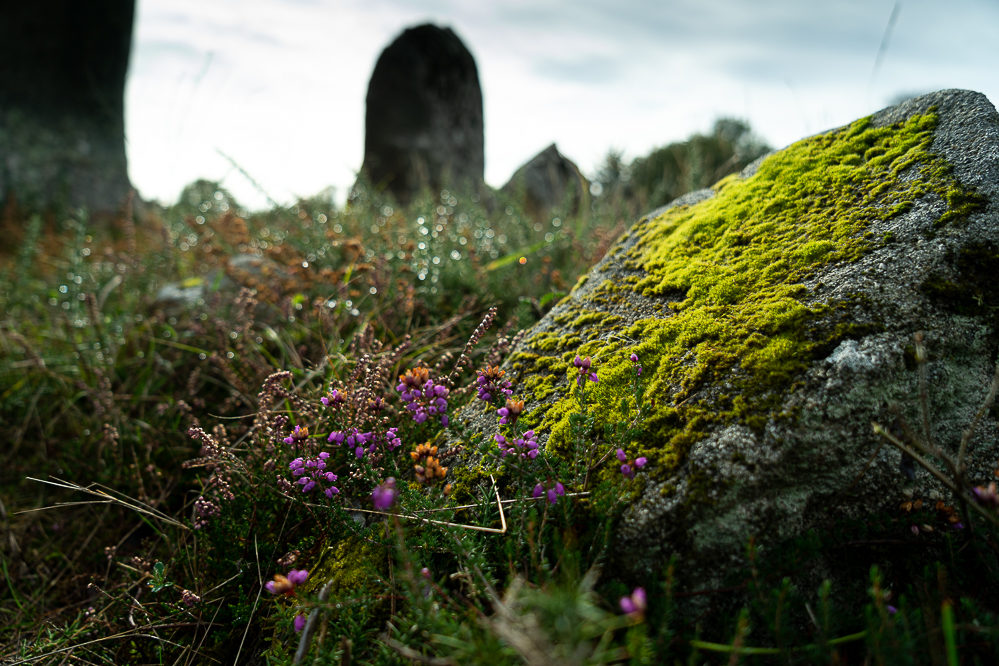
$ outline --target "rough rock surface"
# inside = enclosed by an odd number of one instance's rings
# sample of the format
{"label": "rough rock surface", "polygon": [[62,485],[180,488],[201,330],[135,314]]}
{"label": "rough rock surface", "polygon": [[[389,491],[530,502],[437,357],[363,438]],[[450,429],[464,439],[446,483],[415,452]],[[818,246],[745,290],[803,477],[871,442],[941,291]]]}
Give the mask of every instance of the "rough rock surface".
{"label": "rough rock surface", "polygon": [[472,55],[451,29],[425,24],[405,30],[381,53],[370,80],[366,100],[365,153],[361,171],[368,183],[377,189],[383,188],[401,203],[408,203],[421,189],[429,187],[438,190],[445,186],[473,192],[482,186],[484,174],[484,143],[482,97],[476,65]]}
{"label": "rough rock surface", "polygon": [[[904,423],[921,428],[919,368],[926,370],[932,438],[952,453],[989,390],[999,339],[999,116],[983,94],[949,89],[912,100],[775,152],[708,190],[691,193],[636,223],[562,302],[528,332],[505,365],[517,393],[527,401],[524,419],[551,453],[568,451],[569,414],[578,408],[569,388],[574,356],[592,356],[600,381],[589,386],[595,440],[610,450],[602,425],[636,418],[631,398],[632,352],[642,363],[647,411],[640,423],[644,434],[624,444],[630,457],[646,456],[650,461],[634,481],[626,482],[609,461],[596,475],[634,493],[617,528],[610,560],[617,570],[640,582],[677,556],[681,573],[702,589],[720,586],[729,564],[743,563],[750,536],[765,553],[805,532],[881,512],[895,512],[906,497],[951,499],[922,467],[911,480],[897,450],[872,431],[876,421],[900,435]],[[970,441],[969,480],[988,483],[999,459],[994,409],[976,427]],[[495,418],[467,409],[466,423],[491,436]],[[929,359],[917,364],[914,333],[922,330]]]}
{"label": "rough rock surface", "polygon": [[576,164],[561,154],[555,144],[551,144],[518,169],[501,189],[503,193],[523,203],[526,213],[535,219],[543,219],[558,211],[568,214],[576,214],[582,206],[588,191],[588,184]]}
{"label": "rough rock surface", "polygon": [[23,208],[33,210],[84,206],[92,213],[115,212],[131,190],[126,167],[123,113],[124,88],[131,44],[134,0],[101,0],[85,3],[74,0],[43,0],[27,3],[6,3],[0,22],[0,201],[12,195]]}

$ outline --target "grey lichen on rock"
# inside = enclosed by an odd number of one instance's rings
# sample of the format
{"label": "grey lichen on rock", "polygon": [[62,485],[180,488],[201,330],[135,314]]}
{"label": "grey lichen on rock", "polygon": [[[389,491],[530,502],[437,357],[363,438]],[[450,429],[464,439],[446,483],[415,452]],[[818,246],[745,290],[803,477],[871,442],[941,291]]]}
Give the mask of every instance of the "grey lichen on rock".
{"label": "grey lichen on rock", "polygon": [[[775,152],[708,190],[692,193],[636,223],[577,287],[526,335],[505,366],[527,404],[526,418],[550,453],[570,456],[571,360],[577,354],[595,359],[601,380],[591,388],[599,425],[625,419],[633,352],[645,367],[646,396],[656,401],[639,440],[627,443],[629,455],[649,457],[638,496],[626,509],[615,533],[614,569],[638,581],[662,568],[669,557],[679,557],[684,574],[704,588],[719,584],[728,563],[745,562],[745,544],[752,536],[763,551],[839,520],[895,510],[906,495],[944,497],[940,486],[920,469],[913,481],[900,471],[900,454],[873,432],[871,423],[920,422],[918,370],[912,360],[913,335],[923,330],[928,351],[930,421],[934,440],[946,449],[955,447],[988,391],[996,360],[998,291],[970,277],[999,264],[999,116],[984,95],[948,89],[913,100]],[[990,413],[972,435],[969,479],[989,481],[999,458],[998,426]],[[600,478],[621,478],[610,463]]]}

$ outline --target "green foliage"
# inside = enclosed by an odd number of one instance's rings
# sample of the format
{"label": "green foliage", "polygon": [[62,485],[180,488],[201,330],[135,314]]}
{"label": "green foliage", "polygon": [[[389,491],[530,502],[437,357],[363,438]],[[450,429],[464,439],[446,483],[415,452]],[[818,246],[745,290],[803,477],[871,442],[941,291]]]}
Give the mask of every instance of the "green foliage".
{"label": "green foliage", "polygon": [[626,164],[621,153],[613,150],[609,152],[595,179],[601,194],[597,204],[613,209],[623,209],[627,217],[634,217],[651,211],[688,192],[710,187],[727,175],[738,172],[771,149],[756,137],[745,122],[730,118],[721,118],[715,122],[710,134],[697,134],[684,141],[673,143],[655,150]]}

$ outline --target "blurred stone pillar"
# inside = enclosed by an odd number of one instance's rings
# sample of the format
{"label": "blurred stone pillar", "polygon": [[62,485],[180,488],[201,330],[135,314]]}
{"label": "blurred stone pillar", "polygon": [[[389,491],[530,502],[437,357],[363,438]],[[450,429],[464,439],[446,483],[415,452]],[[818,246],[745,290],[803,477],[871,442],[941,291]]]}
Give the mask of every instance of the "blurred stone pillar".
{"label": "blurred stone pillar", "polygon": [[484,183],[484,142],[482,96],[476,65],[472,55],[452,30],[425,24],[404,31],[381,53],[370,80],[366,100],[365,154],[362,169],[362,179],[375,188],[385,190],[401,203],[406,204],[423,188],[437,191],[447,186],[463,193],[479,191]]}
{"label": "blurred stone pillar", "polygon": [[124,90],[132,38],[134,0],[18,0],[5,3],[0,13],[0,196],[6,203],[12,195],[22,210],[63,210],[81,205],[96,215],[116,210],[130,192],[124,141]]}

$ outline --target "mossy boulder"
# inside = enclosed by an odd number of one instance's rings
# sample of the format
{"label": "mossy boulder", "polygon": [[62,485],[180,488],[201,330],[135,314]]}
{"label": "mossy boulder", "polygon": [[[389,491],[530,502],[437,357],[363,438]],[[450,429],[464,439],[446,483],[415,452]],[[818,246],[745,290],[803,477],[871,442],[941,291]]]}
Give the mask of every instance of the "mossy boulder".
{"label": "mossy boulder", "polygon": [[[571,389],[574,356],[592,357],[600,381],[587,387],[596,424],[588,436],[611,451],[618,446],[649,461],[636,480],[627,483],[610,461],[597,474],[633,496],[615,530],[614,570],[638,582],[676,556],[681,571],[703,589],[721,585],[728,564],[744,563],[749,539],[765,552],[811,531],[874,515],[897,515],[905,498],[950,499],[926,471],[913,467],[871,427],[876,421],[902,437],[904,428],[921,431],[920,371],[926,372],[928,421],[934,442],[953,452],[989,390],[999,339],[999,116],[984,95],[948,89],[915,99],[773,153],[709,189],[691,193],[638,221],[556,307],[524,336],[505,366],[526,406],[525,418],[551,454],[571,456],[570,415],[578,408]],[[970,438],[969,479],[988,483],[999,460],[995,412],[987,413]],[[635,419],[630,354],[640,358],[648,408],[632,441],[611,442],[603,425]],[[468,424],[490,435],[495,425],[477,410],[465,410]],[[921,331],[929,358],[916,363],[914,335]]]}

